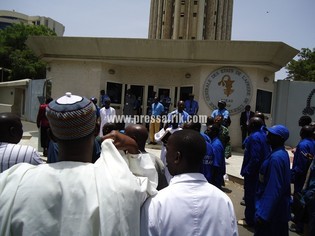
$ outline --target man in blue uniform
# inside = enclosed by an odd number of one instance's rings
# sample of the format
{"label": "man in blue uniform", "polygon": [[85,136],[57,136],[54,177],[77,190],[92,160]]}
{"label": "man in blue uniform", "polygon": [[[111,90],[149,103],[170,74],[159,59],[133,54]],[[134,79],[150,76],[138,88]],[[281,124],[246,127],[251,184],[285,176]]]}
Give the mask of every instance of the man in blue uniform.
{"label": "man in blue uniform", "polygon": [[188,98],[185,102],[185,111],[191,116],[197,115],[199,109],[199,105],[197,101],[195,100],[194,99],[194,94],[189,94],[189,100]]}
{"label": "man in blue uniform", "polygon": [[219,126],[216,124],[214,124],[208,127],[208,134],[211,140],[211,143],[213,151],[213,160],[211,164],[211,169],[210,174],[211,172],[211,178],[210,183],[221,189],[223,184],[223,177],[226,171],[226,166],[224,154],[224,148],[222,143],[219,138],[219,134],[220,130]]}
{"label": "man in blue uniform", "polygon": [[[303,186],[305,182],[307,173],[312,160],[307,157],[307,154],[315,155],[315,149],[314,140],[312,139],[313,131],[313,127],[306,125],[301,128],[300,134],[301,140],[298,144],[294,153],[293,165],[291,171],[291,181],[294,185],[294,194],[301,193]],[[303,223],[298,221],[296,218],[292,220],[296,223],[291,225],[289,229],[294,232],[301,233],[303,232]],[[295,201],[295,199],[292,200]]]}
{"label": "man in blue uniform", "polygon": [[230,125],[230,116],[229,112],[226,108],[226,102],[223,100],[219,100],[218,103],[218,108],[213,111],[211,115],[211,117],[215,118],[216,117],[219,115],[221,115],[223,116],[223,120],[222,124],[226,127],[229,127]]}
{"label": "man in blue uniform", "polygon": [[263,125],[263,121],[258,117],[254,117],[249,120],[248,128],[250,135],[247,140],[244,153],[244,157],[240,174],[244,177],[244,199],[246,204],[245,211],[245,220],[239,220],[237,224],[242,225],[254,226],[255,208],[255,194],[258,181],[259,174],[259,170],[263,161],[270,153],[270,147],[267,143],[267,139],[266,134],[261,128]]}
{"label": "man in blue uniform", "polygon": [[256,195],[256,200],[255,207],[256,205],[255,220],[255,236],[288,236],[288,222],[290,219],[290,165],[289,155],[285,149],[284,144],[289,136],[289,131],[284,125],[276,125],[265,129],[268,131],[267,138],[268,143],[271,145],[272,152],[264,161],[259,172],[259,178]]}

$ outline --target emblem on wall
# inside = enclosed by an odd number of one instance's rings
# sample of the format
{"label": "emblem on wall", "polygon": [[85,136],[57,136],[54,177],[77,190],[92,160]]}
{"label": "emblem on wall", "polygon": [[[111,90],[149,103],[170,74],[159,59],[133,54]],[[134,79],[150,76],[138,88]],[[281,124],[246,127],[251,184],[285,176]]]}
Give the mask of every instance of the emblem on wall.
{"label": "emblem on wall", "polygon": [[250,103],[251,98],[252,94],[252,88],[251,81],[248,75],[241,70],[237,68],[233,67],[222,67],[212,72],[206,79],[204,84],[203,89],[204,98],[209,107],[213,110],[217,108],[217,103],[220,99],[225,100],[227,104],[227,108],[231,115],[244,111],[245,106]]}

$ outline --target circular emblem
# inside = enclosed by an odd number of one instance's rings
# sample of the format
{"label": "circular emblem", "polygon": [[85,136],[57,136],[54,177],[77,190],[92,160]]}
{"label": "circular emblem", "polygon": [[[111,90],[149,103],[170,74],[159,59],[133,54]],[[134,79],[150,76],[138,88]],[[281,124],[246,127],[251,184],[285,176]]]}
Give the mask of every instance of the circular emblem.
{"label": "circular emblem", "polygon": [[226,107],[229,111],[231,115],[244,111],[245,106],[250,102],[252,94],[252,87],[251,82],[249,76],[238,68],[230,67],[223,67],[212,72],[206,79],[204,85],[204,98],[209,107],[213,110],[217,108],[217,102],[222,99],[222,100],[226,101],[227,106]]}

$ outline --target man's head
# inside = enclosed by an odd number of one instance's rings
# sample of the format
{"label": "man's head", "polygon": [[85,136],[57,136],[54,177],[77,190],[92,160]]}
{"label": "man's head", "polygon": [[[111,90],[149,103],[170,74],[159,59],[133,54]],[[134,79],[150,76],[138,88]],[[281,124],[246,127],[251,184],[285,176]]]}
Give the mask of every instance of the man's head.
{"label": "man's head", "polygon": [[177,105],[179,106],[177,108],[178,112],[181,112],[179,113],[183,112],[184,108],[185,110],[185,105],[184,101],[180,100],[180,102],[179,100]]}
{"label": "man's head", "polygon": [[73,95],[69,92],[67,92],[66,95],[59,98],[51,102],[46,109],[47,117],[50,123],[51,128],[53,133],[57,139],[62,140],[72,140],[79,139],[83,137],[87,136],[93,133],[95,129],[96,119],[95,106],[89,99],[75,95]]}
{"label": "man's head", "polygon": [[189,129],[194,130],[198,132],[200,132],[201,128],[201,123],[199,122],[193,122],[193,120],[190,121],[186,123],[184,123],[183,128],[184,129]]}
{"label": "man's head", "polygon": [[22,124],[19,116],[15,114],[11,113],[0,113],[0,142],[14,143],[15,144],[19,143],[22,137],[23,133]]}
{"label": "man's head", "polygon": [[107,110],[110,106],[111,102],[110,98],[106,98],[104,102],[104,105]]}
{"label": "man's head", "polygon": [[190,93],[189,96],[189,100],[192,100],[190,101],[194,100],[194,94]]}
{"label": "man's head", "polygon": [[207,119],[206,126],[208,126],[214,124],[214,118],[212,116],[208,116]]}
{"label": "man's head", "polygon": [[302,116],[299,118],[298,125],[302,127],[306,125],[310,125],[311,121],[312,123],[312,118],[309,116],[305,115],[303,116]]}
{"label": "man's head", "polygon": [[[96,119],[95,106],[89,99],[76,95],[72,95],[69,91],[65,95],[51,102],[46,109],[46,113],[53,135],[55,136],[59,146],[59,154],[61,155],[60,160],[64,160],[65,157],[67,160],[84,161],[89,161],[92,156],[92,152],[94,140],[94,135],[96,131]],[[82,149],[84,149],[84,153],[82,153]]]}
{"label": "man's head", "polygon": [[250,105],[246,105],[245,107],[245,111],[250,111],[251,110],[251,106]]}
{"label": "man's head", "polygon": [[219,100],[218,102],[218,106],[219,110],[221,110],[225,108],[226,106],[226,102],[223,100]]}
{"label": "man's head", "polygon": [[210,138],[212,140],[219,136],[220,132],[220,126],[216,123],[207,127],[207,134]]}
{"label": "man's head", "polygon": [[254,117],[258,117],[262,120],[264,125],[265,125],[265,117],[264,113],[257,111],[254,113]]}
{"label": "man's head", "polygon": [[262,120],[260,119],[262,118],[256,117],[252,117],[249,121],[248,129],[250,134],[251,132],[260,130],[261,128],[264,124]]}
{"label": "man's head", "polygon": [[145,145],[146,141],[148,138],[148,132],[145,126],[138,124],[129,124],[125,129],[125,134],[130,137],[134,139],[137,142],[139,150],[141,151],[145,151]]}
{"label": "man's head", "polygon": [[285,142],[289,137],[289,131],[285,126],[281,125],[275,125],[269,128],[265,128],[265,129],[268,133],[267,134],[267,142],[271,145],[272,149],[283,146]]}
{"label": "man's head", "polygon": [[309,138],[309,139],[313,138],[314,130],[314,128],[312,126],[306,125],[302,127],[300,131],[300,136],[302,139]]}
{"label": "man's head", "polygon": [[118,129],[116,124],[112,122],[108,122],[104,124],[102,128],[102,130],[103,136],[104,136],[110,133],[110,132],[114,130],[118,130]]}
{"label": "man's head", "polygon": [[202,161],[206,153],[206,144],[204,138],[197,132],[193,130],[187,129],[185,130],[177,131],[170,136],[167,143],[166,148],[167,149],[166,158],[167,166],[171,175],[176,175],[184,173],[188,173],[199,172]]}
{"label": "man's head", "polygon": [[93,97],[91,97],[90,99],[96,106],[97,102],[97,98]]}

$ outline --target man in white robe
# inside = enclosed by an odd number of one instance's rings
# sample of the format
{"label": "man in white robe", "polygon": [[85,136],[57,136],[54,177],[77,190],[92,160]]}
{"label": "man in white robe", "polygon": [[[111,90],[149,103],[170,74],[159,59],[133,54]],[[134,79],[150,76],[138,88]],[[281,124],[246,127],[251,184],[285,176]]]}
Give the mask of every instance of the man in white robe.
{"label": "man in white robe", "polygon": [[[95,128],[96,121],[95,106],[87,99],[69,93],[49,104],[47,111],[47,116],[50,122],[53,133],[57,140],[59,148],[59,158],[61,162],[36,166],[24,163],[16,165],[0,174],[0,235],[140,235],[140,207],[147,197],[156,193],[157,177],[155,168],[151,160],[141,158],[136,143],[130,138],[115,131],[104,138],[109,138],[102,143],[102,154],[95,164],[91,164],[94,138],[94,134],[98,132]],[[129,153],[123,159],[117,148],[125,150]],[[137,177],[131,173],[136,172]],[[139,176],[148,176],[148,178]]]}

